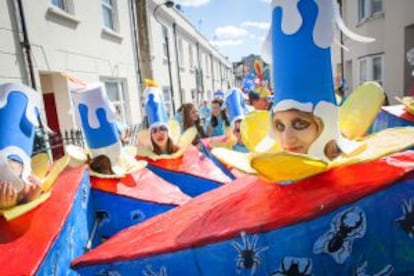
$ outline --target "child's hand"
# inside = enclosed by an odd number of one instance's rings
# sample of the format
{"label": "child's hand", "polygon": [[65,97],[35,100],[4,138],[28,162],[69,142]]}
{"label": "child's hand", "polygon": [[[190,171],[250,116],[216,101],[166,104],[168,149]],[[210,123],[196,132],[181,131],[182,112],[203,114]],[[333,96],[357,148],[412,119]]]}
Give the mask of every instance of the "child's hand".
{"label": "child's hand", "polygon": [[0,181],[0,209],[4,209],[15,206],[17,204],[18,200],[18,193],[17,191],[9,181]]}
{"label": "child's hand", "polygon": [[40,180],[36,177],[34,176],[29,176],[28,181],[29,179],[30,184],[26,185],[23,191],[24,195],[24,200],[25,202],[29,202],[39,197],[42,191],[41,184]]}

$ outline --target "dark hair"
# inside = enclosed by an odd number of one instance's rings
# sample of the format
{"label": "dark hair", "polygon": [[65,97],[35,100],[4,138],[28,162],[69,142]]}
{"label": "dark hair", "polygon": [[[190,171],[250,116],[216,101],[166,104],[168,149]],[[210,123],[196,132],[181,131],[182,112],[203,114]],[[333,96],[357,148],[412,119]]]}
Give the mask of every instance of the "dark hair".
{"label": "dark hair", "polygon": [[203,138],[207,135],[205,135],[203,127],[201,125],[200,117],[195,121],[194,122],[191,118],[191,112],[195,106],[193,103],[186,103],[184,104],[183,104],[181,110],[182,108],[183,124],[183,130],[187,130],[187,129],[192,127],[196,127],[198,134],[199,137],[200,135],[200,138]]}
{"label": "dark hair", "polygon": [[260,99],[260,95],[254,91],[252,90],[251,89],[248,93],[248,96],[249,104],[252,105],[254,101],[258,100]]}
{"label": "dark hair", "polygon": [[[167,144],[167,154],[172,154],[178,151],[178,146],[174,145],[173,141],[172,141],[171,137],[168,137]],[[153,152],[158,155],[159,155],[163,154],[160,148],[153,140],[152,135],[151,137],[151,141],[153,149]]]}
{"label": "dark hair", "polygon": [[[221,110],[220,114],[225,123],[226,126],[230,126],[230,123],[226,113],[225,110]],[[212,127],[217,127],[218,123],[218,119],[213,113],[211,116],[211,121],[210,123]],[[217,98],[212,101],[212,104],[217,104],[221,107],[223,104],[223,100]]]}
{"label": "dark hair", "polygon": [[105,155],[98,155],[90,160],[89,165],[91,169],[92,170],[98,173],[106,175],[113,175],[114,173],[111,166],[111,162],[109,158]]}

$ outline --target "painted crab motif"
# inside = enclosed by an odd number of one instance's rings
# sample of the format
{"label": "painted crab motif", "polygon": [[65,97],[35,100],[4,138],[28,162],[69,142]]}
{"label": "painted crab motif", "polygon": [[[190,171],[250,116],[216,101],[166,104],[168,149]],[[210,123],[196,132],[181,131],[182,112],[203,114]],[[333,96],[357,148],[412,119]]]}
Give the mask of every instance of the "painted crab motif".
{"label": "painted crab motif", "polygon": [[413,210],[414,202],[414,198],[412,198],[408,200],[404,200],[402,206],[403,215],[395,220],[395,221],[401,228],[403,230],[407,233],[410,238],[414,239],[414,208]]}
{"label": "painted crab motif", "polygon": [[240,233],[242,241],[242,245],[234,241],[230,244],[237,250],[238,254],[236,260],[236,270],[238,274],[244,269],[251,270],[251,275],[255,274],[258,266],[260,265],[261,260],[259,254],[269,248],[268,246],[262,247],[256,247],[258,240],[258,236],[254,235],[251,240],[247,236],[245,231]]}
{"label": "painted crab motif", "polygon": [[142,274],[145,276],[167,276],[167,270],[165,266],[162,266],[159,271],[155,271],[153,270],[151,265],[148,265],[144,268],[146,269],[142,271]]}
{"label": "painted crab motif", "polygon": [[359,207],[353,207],[342,212],[336,215],[331,222],[331,230],[319,237],[319,239],[315,242],[313,250],[314,254],[326,253],[332,256],[338,264],[343,264],[350,255],[352,251],[352,244],[355,239],[363,237],[366,231],[366,217],[364,212]]}
{"label": "painted crab motif", "polygon": [[284,257],[281,262],[280,265],[280,269],[277,271],[272,273],[271,275],[274,276],[310,276],[312,272],[312,260],[308,258],[307,258],[306,258]]}
{"label": "painted crab motif", "polygon": [[[368,263],[366,260],[362,265],[354,267],[353,270],[353,274],[351,275],[358,276],[369,276],[372,274],[368,274],[366,271],[368,267]],[[375,276],[388,276],[392,275],[394,270],[393,266],[388,264],[380,271],[377,273],[371,275]]]}

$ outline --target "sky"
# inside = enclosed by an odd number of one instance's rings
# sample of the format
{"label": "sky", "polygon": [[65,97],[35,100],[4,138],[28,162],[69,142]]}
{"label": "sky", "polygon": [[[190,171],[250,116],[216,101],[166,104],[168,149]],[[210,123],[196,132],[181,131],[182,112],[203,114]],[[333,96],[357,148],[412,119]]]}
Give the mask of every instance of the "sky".
{"label": "sky", "polygon": [[242,60],[240,59],[251,54],[260,54],[264,38],[270,25],[271,15],[269,0],[179,0],[175,3],[180,4],[184,14],[203,35],[226,57],[233,62]]}

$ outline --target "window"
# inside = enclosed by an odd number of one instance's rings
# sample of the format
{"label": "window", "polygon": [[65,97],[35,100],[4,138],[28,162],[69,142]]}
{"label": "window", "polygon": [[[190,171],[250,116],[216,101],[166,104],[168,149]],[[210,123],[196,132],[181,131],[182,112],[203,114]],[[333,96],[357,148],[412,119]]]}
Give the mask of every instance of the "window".
{"label": "window", "polygon": [[125,97],[124,88],[123,82],[119,80],[105,80],[104,82],[107,95],[110,101],[114,106],[117,114],[122,122],[126,123],[127,121],[127,114],[126,109],[127,111],[126,103],[127,101]]}
{"label": "window", "polygon": [[52,0],[52,4],[57,7],[58,7],[63,10],[66,11],[66,9],[65,0]]}
{"label": "window", "polygon": [[196,89],[192,89],[191,92],[191,98],[192,102],[198,102],[196,101],[197,93]]}
{"label": "window", "polygon": [[360,84],[366,81],[376,81],[380,83],[381,85],[383,82],[383,56],[382,54],[380,55],[375,55],[362,58],[359,61],[359,82]]}
{"label": "window", "polygon": [[375,15],[380,14],[383,12],[383,1],[381,0],[358,0],[358,11],[359,21],[362,21]]}
{"label": "window", "polygon": [[167,42],[168,30],[166,26],[162,25],[161,24],[162,28],[162,35],[163,47],[164,57],[167,58],[168,58],[168,50],[167,46],[168,48]]}
{"label": "window", "polygon": [[[74,15],[74,5],[73,0],[52,0],[50,1],[51,5],[48,11],[54,14],[70,20],[71,19],[76,22],[72,16]],[[69,18],[65,18],[69,16]]]}
{"label": "window", "polygon": [[180,66],[182,67],[184,66],[183,55],[183,42],[182,38],[179,38],[178,41],[178,58]]}
{"label": "window", "polygon": [[114,31],[119,31],[117,20],[116,0],[102,0],[102,7],[103,21],[104,27]]}
{"label": "window", "polygon": [[199,58],[199,64],[200,62],[199,67],[202,71],[204,67],[202,66],[204,66],[203,63],[204,63],[203,60],[203,55],[204,54],[200,53]]}
{"label": "window", "polygon": [[372,0],[371,3],[371,9],[372,15],[373,15],[383,12],[383,5],[382,0]]}
{"label": "window", "polygon": [[194,59],[193,52],[193,48],[191,44],[189,44],[189,64],[190,68],[193,68],[194,66]]}
{"label": "window", "polygon": [[164,87],[162,88],[164,100],[166,110],[168,117],[171,117],[171,114],[173,114],[172,109],[172,103],[170,89],[169,87]]}
{"label": "window", "polygon": [[206,72],[208,76],[210,73],[210,68],[209,64],[210,66],[209,61],[209,57],[206,53],[205,59],[206,65]]}

